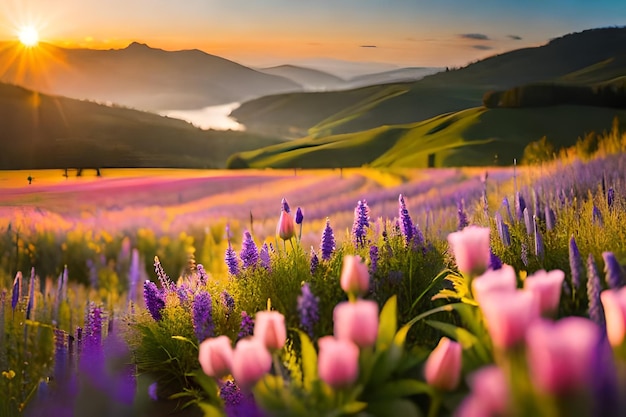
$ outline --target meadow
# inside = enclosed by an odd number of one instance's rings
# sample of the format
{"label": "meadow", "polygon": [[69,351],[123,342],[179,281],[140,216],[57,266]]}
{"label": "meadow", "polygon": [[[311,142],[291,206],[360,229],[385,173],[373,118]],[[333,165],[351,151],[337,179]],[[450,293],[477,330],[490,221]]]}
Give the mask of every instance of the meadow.
{"label": "meadow", "polygon": [[626,255],[626,137],[615,132],[600,143],[595,154],[564,153],[554,162],[524,166],[429,169],[375,169],[206,171],[200,170],[107,170],[64,177],[61,171],[2,171],[0,179],[0,416],[276,415],[541,416],[618,416],[626,410],[621,394],[626,390],[624,271]]}

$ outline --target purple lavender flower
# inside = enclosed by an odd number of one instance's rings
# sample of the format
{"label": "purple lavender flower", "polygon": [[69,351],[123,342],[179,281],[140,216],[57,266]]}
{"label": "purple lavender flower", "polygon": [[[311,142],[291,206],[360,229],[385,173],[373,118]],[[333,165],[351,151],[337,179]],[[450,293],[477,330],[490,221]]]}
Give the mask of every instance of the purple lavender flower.
{"label": "purple lavender flower", "polygon": [[297,298],[297,310],[299,315],[301,327],[305,330],[309,337],[313,338],[313,331],[314,325],[319,321],[319,298],[314,295],[311,290],[309,284],[305,282],[302,286],[301,293]]}
{"label": "purple lavender flower", "polygon": [[528,236],[532,236],[534,232],[532,220],[529,212],[528,207],[524,209],[523,216],[527,234]]}
{"label": "purple lavender flower", "polygon": [[224,403],[225,412],[228,417],[264,417],[265,415],[256,403],[253,394],[249,393],[243,393],[233,381],[229,380],[220,385],[220,397]]}
{"label": "purple lavender flower", "polygon": [[545,207],[545,211],[546,229],[550,231],[551,230],[553,230],[556,222],[556,216],[554,211],[547,205]]}
{"label": "purple lavender flower", "polygon": [[507,198],[508,197],[504,197],[502,203],[502,207],[504,207],[507,213],[509,222],[511,222],[511,224],[514,220],[511,210],[509,202]]}
{"label": "purple lavender flower", "polygon": [[102,342],[103,314],[102,309],[92,302],[89,305],[86,321],[85,330],[85,343],[92,349],[96,349],[100,347]]}
{"label": "purple lavender flower", "polygon": [[465,211],[464,206],[464,201],[465,200],[461,199],[457,201],[457,230],[459,231],[463,229],[469,225],[467,214]]}
{"label": "purple lavender flower", "polygon": [[181,304],[183,305],[187,304],[190,300],[190,296],[193,294],[193,290],[190,288],[189,284],[186,282],[176,287],[175,286],[175,291],[179,299]]}
{"label": "purple lavender flower", "polygon": [[619,288],[624,285],[624,273],[613,252],[603,252],[602,256],[604,260],[605,266],[604,270],[607,284],[608,284],[609,288],[614,289]]}
{"label": "purple lavender flower", "polygon": [[594,203],[592,211],[592,222],[597,225],[601,227],[603,226],[603,218],[602,214],[597,206]]}
{"label": "purple lavender flower", "polygon": [[158,401],[158,384],[157,382],[153,382],[153,383],[149,385],[148,390],[148,394],[151,400],[156,401]]}
{"label": "purple lavender flower", "polygon": [[327,217],[326,221],[326,225],[322,235],[321,243],[320,247],[322,256],[322,260],[326,261],[330,259],[335,249],[335,241],[333,231],[330,225],[329,219]]}
{"label": "purple lavender flower", "polygon": [[241,312],[241,317],[240,330],[238,334],[238,340],[244,338],[253,334],[254,326],[254,319],[244,311]]}
{"label": "purple lavender flower", "polygon": [[[420,228],[419,227],[415,222],[413,225],[413,248],[419,247],[424,245],[425,240]],[[425,254],[426,251],[426,247],[423,247],[424,251]]]}
{"label": "purple lavender flower", "polygon": [[511,239],[508,225],[504,223],[501,214],[498,212],[496,212],[495,217],[498,234],[504,246],[511,246]]}
{"label": "purple lavender flower", "polygon": [[485,218],[489,218],[489,211],[487,193],[487,184],[488,172],[485,172],[481,177],[480,179],[483,186],[482,193],[482,202]]}
{"label": "purple lavender flower", "polygon": [[529,262],[528,255],[528,247],[526,243],[522,241],[521,246],[521,259],[524,265],[527,267]]}
{"label": "purple lavender flower", "polygon": [[366,243],[366,238],[367,228],[369,228],[369,208],[365,199],[358,201],[357,205],[354,211],[354,221],[353,225],[352,230],[353,241],[356,248],[364,247]]}
{"label": "purple lavender flower", "polygon": [[398,200],[399,202],[399,222],[402,235],[404,237],[405,245],[408,246],[414,238],[413,231],[414,233],[413,223],[406,206],[405,201],[401,193]]}
{"label": "purple lavender flower", "polygon": [[502,262],[500,258],[492,251],[490,251],[490,258],[488,268],[492,270],[497,270],[502,268]]}
{"label": "purple lavender flower", "polygon": [[199,279],[199,286],[204,286],[207,284],[208,280],[208,275],[203,265],[202,264],[198,264],[196,265],[196,269]]}
{"label": "purple lavender flower", "polygon": [[235,301],[233,297],[225,290],[224,289],[220,295],[220,300],[223,307],[224,307],[226,320],[228,320],[230,316],[233,312],[235,307]]}
{"label": "purple lavender flower", "polygon": [[229,240],[228,245],[225,254],[225,261],[228,268],[229,274],[236,277],[239,273],[239,263],[237,255]]}
{"label": "purple lavender flower", "polygon": [[160,321],[162,318],[162,312],[165,308],[165,304],[164,295],[161,290],[158,289],[155,283],[147,279],[144,283],[144,301],[149,312],[152,317],[155,321]]}
{"label": "purple lavender flower", "polygon": [[21,296],[22,288],[22,275],[21,271],[18,271],[14,280],[12,291],[12,299],[11,304],[13,312],[17,306],[18,303]]}
{"label": "purple lavender flower", "polygon": [[160,283],[165,294],[170,290],[172,286],[172,282],[169,277],[165,272],[157,255],[154,258],[154,265],[155,271]]}
{"label": "purple lavender flower", "polygon": [[311,275],[314,275],[319,265],[319,259],[316,253],[313,248],[314,247],[311,247],[310,264],[310,271]]}
{"label": "purple lavender flower", "polygon": [[592,254],[589,254],[587,261],[587,289],[589,318],[600,326],[604,328],[604,314],[601,302],[600,295],[602,288],[595,261]]}
{"label": "purple lavender flower", "polygon": [[244,231],[244,238],[242,244],[242,248],[240,252],[240,257],[242,261],[242,265],[243,269],[252,269],[258,265],[259,259],[258,249],[249,231]]}
{"label": "purple lavender flower", "polygon": [[67,338],[67,333],[60,329],[55,328],[53,330],[55,346],[54,361],[54,379],[57,381],[65,381],[65,380],[69,374],[68,359],[68,352],[67,348],[68,346],[66,342]]}
{"label": "purple lavender flower", "polygon": [[282,198],[281,203],[282,210],[287,213],[290,213],[290,208],[286,199],[284,198]]}
{"label": "purple lavender flower", "polygon": [[243,395],[239,388],[233,380],[228,380],[220,385],[220,397],[224,403],[225,408],[229,417],[230,417],[229,409],[236,407],[243,401]]}
{"label": "purple lavender flower", "polygon": [[615,192],[613,188],[611,187],[610,187],[607,192],[607,205],[610,209],[613,206],[615,198]]}
{"label": "purple lavender flower", "polygon": [[571,276],[572,285],[576,290],[580,287],[583,268],[583,262],[577,245],[575,240],[574,235],[572,235],[569,242],[569,260]]}
{"label": "purple lavender flower", "polygon": [[212,314],[212,299],[209,293],[205,291],[200,291],[194,298],[192,312],[194,332],[199,342],[201,342],[214,335],[214,326]]}
{"label": "purple lavender flower", "polygon": [[524,217],[524,211],[526,208],[526,204],[524,199],[522,195],[518,192],[515,195],[515,208],[516,216],[518,220],[522,220]]}
{"label": "purple lavender flower", "polygon": [[29,284],[29,294],[27,307],[26,316],[27,319],[31,319],[31,316],[33,309],[35,301],[35,271],[34,267],[32,268],[31,269],[31,274]]}
{"label": "purple lavender flower", "polygon": [[303,221],[303,213],[300,207],[297,207],[297,208],[295,216],[295,223],[299,225],[301,225]]}
{"label": "purple lavender flower", "polygon": [[369,250],[370,264],[370,276],[376,273],[378,264],[379,252],[378,246],[374,245],[371,245]]}
{"label": "purple lavender flower", "polygon": [[537,218],[534,214],[533,217],[534,230],[535,252],[535,256],[540,259],[543,259],[545,250],[544,251],[544,246],[542,236],[538,226],[537,219]]}
{"label": "purple lavender flower", "polygon": [[269,252],[270,250],[267,244],[268,243],[263,243],[263,244],[259,252],[259,258],[261,266],[265,269],[269,271],[271,268],[271,260]]}

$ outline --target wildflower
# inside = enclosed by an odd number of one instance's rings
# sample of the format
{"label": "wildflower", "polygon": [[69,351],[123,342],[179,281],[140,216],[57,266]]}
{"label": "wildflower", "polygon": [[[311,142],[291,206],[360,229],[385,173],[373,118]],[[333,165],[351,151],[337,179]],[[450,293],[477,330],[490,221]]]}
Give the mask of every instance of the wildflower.
{"label": "wildflower", "polygon": [[600,292],[601,300],[605,314],[606,322],[606,327],[607,337],[612,347],[620,347],[624,344],[624,340],[626,335],[626,288],[621,288],[619,289],[611,289]]}
{"label": "wildflower", "polygon": [[594,203],[592,211],[592,223],[597,225],[601,227],[603,226],[603,218],[602,214],[597,206]]}
{"label": "wildflower", "polygon": [[172,283],[170,279],[164,270],[157,255],[154,258],[154,263],[155,271],[160,282],[163,290],[166,293],[171,289]]}
{"label": "wildflower", "polygon": [[152,317],[155,321],[160,321],[162,317],[162,312],[165,307],[165,301],[162,293],[151,280],[146,280],[144,283],[144,301],[149,312]]}
{"label": "wildflower", "polygon": [[241,317],[240,330],[238,334],[238,339],[242,339],[253,334],[254,326],[254,319],[244,311],[241,312]]}
{"label": "wildflower", "polygon": [[515,210],[517,219],[520,220],[524,218],[524,211],[526,208],[526,204],[524,199],[520,192],[516,192],[515,197]]}
{"label": "wildflower", "polygon": [[481,305],[482,303],[482,298],[494,291],[503,291],[512,292],[516,290],[517,286],[517,276],[513,267],[504,263],[500,269],[496,270],[488,270],[483,274],[472,280],[471,286],[474,299]]}
{"label": "wildflower", "polygon": [[368,268],[362,261],[359,255],[344,255],[340,281],[341,288],[347,293],[359,296],[365,295],[369,289],[369,282],[370,280]]}
{"label": "wildflower", "polygon": [[452,391],[456,389],[460,381],[462,348],[460,344],[446,337],[442,337],[437,346],[430,354],[425,364],[425,378],[427,383],[438,390],[445,391]]}
{"label": "wildflower", "polygon": [[508,221],[511,222],[514,220],[512,215],[510,205],[508,200],[507,197],[504,197],[501,206],[504,207],[508,216]]}
{"label": "wildflower", "polygon": [[199,351],[198,360],[205,374],[217,378],[221,378],[231,373],[233,357],[233,351],[230,339],[226,336],[222,335],[217,337],[208,338],[202,341],[199,346]]}
{"label": "wildflower", "polygon": [[514,347],[523,341],[527,329],[533,321],[539,317],[539,310],[537,300],[532,292],[518,290],[516,291],[501,291],[487,294],[481,298],[480,307],[486,322],[487,327],[492,340],[495,347],[502,349],[508,349]]}
{"label": "wildflower", "polygon": [[201,264],[197,264],[196,266],[196,270],[198,274],[199,280],[199,285],[202,286],[206,285],[208,281],[208,275],[203,265]]}
{"label": "wildflower", "polygon": [[297,207],[295,218],[295,223],[299,225],[301,225],[303,221],[304,215],[303,217],[303,213],[300,207]]}
{"label": "wildflower", "polygon": [[581,256],[575,240],[574,235],[572,235],[569,241],[569,260],[572,286],[576,289],[579,288],[582,281],[581,279],[582,275],[583,265],[582,257]]}
{"label": "wildflower", "polygon": [[349,386],[357,380],[359,371],[359,366],[358,362],[359,356],[359,349],[352,341],[344,339],[339,339],[332,336],[325,336],[318,340],[319,349],[318,360],[318,371],[320,379],[333,388],[338,389],[344,388]]}
{"label": "wildflower", "polygon": [[553,211],[547,204],[545,208],[546,228],[548,230],[553,230],[555,226],[556,220],[556,216],[554,211]]}
{"label": "wildflower", "polygon": [[295,234],[295,228],[294,221],[290,213],[289,207],[287,201],[283,198],[281,206],[281,212],[277,226],[276,234],[285,241],[291,239]]}
{"label": "wildflower", "polygon": [[595,261],[592,254],[589,254],[587,261],[587,284],[588,308],[589,318],[598,325],[604,325],[604,316],[601,303],[600,294],[602,288]]}
{"label": "wildflower", "polygon": [[589,387],[593,376],[593,363],[595,348],[598,343],[600,335],[599,329],[594,323],[587,319],[579,317],[568,317],[555,322],[541,320],[532,325],[526,334],[527,354],[531,378],[539,391],[555,395],[569,394]]}
{"label": "wildflower", "polygon": [[313,248],[314,247],[311,247],[310,264],[310,269],[311,275],[314,275],[319,265],[319,259],[316,253]]}
{"label": "wildflower", "polygon": [[551,317],[555,316],[559,305],[562,287],[565,275],[563,271],[559,270],[554,270],[547,272],[544,270],[540,270],[529,276],[524,281],[524,289],[530,291],[534,292],[539,303],[539,308],[541,316]]}
{"label": "wildflower", "polygon": [[27,319],[31,319],[31,314],[33,311],[34,306],[35,302],[35,271],[34,267],[32,268],[31,269],[31,274],[29,284],[29,294],[27,307],[26,316]]}
{"label": "wildflower", "polygon": [[260,339],[254,337],[242,339],[238,341],[233,352],[231,371],[234,378],[238,386],[243,390],[249,390],[266,374],[270,371],[272,363],[272,356]]}
{"label": "wildflower", "polygon": [[228,268],[228,271],[231,276],[237,276],[239,273],[239,263],[236,252],[232,247],[229,240],[228,245],[225,254],[225,261]]}
{"label": "wildflower", "polygon": [[358,299],[354,302],[342,302],[336,305],[333,312],[334,330],[334,335],[339,339],[346,339],[351,341],[360,347],[368,347],[374,345],[377,337],[378,329],[378,305],[375,301]]}
{"label": "wildflower", "polygon": [[532,220],[530,216],[530,211],[529,213],[528,208],[525,208],[523,214],[526,231],[528,236],[531,236],[534,232]]}
{"label": "wildflower", "polygon": [[223,290],[220,295],[220,299],[221,303],[224,308],[225,312],[225,317],[227,321],[233,312],[235,307],[235,301],[233,297],[225,290]]}
{"label": "wildflower", "polygon": [[357,205],[354,211],[354,221],[352,229],[352,235],[355,247],[357,248],[365,246],[366,242],[366,238],[367,228],[369,228],[369,208],[365,199],[358,201]]}
{"label": "wildflower", "polygon": [[326,261],[330,259],[332,254],[335,249],[335,241],[333,231],[330,225],[329,217],[327,218],[325,227],[322,236],[320,247],[321,252],[322,256],[322,260]]}
{"label": "wildflower", "polygon": [[309,283],[304,282],[302,286],[301,293],[297,298],[297,310],[299,315],[301,327],[305,330],[309,337],[313,338],[313,328],[319,319],[319,305],[320,299],[312,293]]}
{"label": "wildflower", "polygon": [[467,214],[465,211],[464,206],[464,201],[465,200],[461,199],[457,201],[457,231],[459,231],[463,229],[469,225]]}
{"label": "wildflower", "polygon": [[69,373],[68,370],[68,346],[66,342],[67,338],[67,333],[60,329],[53,329],[55,350],[54,355],[54,376],[55,380],[62,381],[66,379]]}
{"label": "wildflower", "polygon": [[378,264],[379,252],[378,246],[374,245],[371,245],[369,250],[370,264],[370,272],[372,275],[376,273]]}
{"label": "wildflower", "polygon": [[498,212],[495,214],[496,226],[500,239],[504,246],[511,246],[511,240],[508,225],[504,223],[501,214]]}
{"label": "wildflower", "polygon": [[535,251],[535,256],[540,259],[543,259],[545,250],[542,237],[538,227],[537,221],[537,217],[533,216],[534,231]]}
{"label": "wildflower", "polygon": [[21,271],[18,271],[15,278],[13,283],[12,294],[12,299],[11,304],[13,312],[17,306],[18,303],[21,296],[22,288],[22,275]]}
{"label": "wildflower", "polygon": [[102,309],[92,302],[89,305],[85,328],[85,346],[90,349],[99,348],[101,345],[102,339],[103,315]]}
{"label": "wildflower", "polygon": [[281,203],[281,211],[283,211],[287,213],[290,213],[290,207],[286,199],[284,198],[282,198]]}
{"label": "wildflower", "polygon": [[149,385],[148,390],[148,395],[152,401],[158,401],[158,384],[157,382],[153,382],[153,383]]}
{"label": "wildflower", "polygon": [[529,262],[528,255],[528,245],[524,242],[522,242],[521,245],[521,252],[520,256],[523,264],[526,266],[528,266]]}
{"label": "wildflower", "polygon": [[414,234],[413,223],[405,203],[404,197],[400,193],[399,198],[399,222],[402,235],[404,237],[405,245],[408,246],[414,238]]}
{"label": "wildflower", "polygon": [[611,187],[610,187],[607,192],[607,206],[611,209],[613,205],[615,200],[615,193],[613,188]]}
{"label": "wildflower", "polygon": [[201,342],[208,338],[213,336],[214,332],[214,326],[212,314],[212,299],[209,293],[205,291],[201,291],[194,297],[192,309],[193,326],[196,337],[200,343]]}
{"label": "wildflower", "polygon": [[269,271],[270,270],[271,262],[269,251],[269,247],[268,247],[267,243],[263,243],[259,253],[259,257],[260,263],[262,267]]}
{"label": "wildflower", "polygon": [[285,316],[276,311],[260,311],[256,313],[253,336],[261,341],[266,348],[271,351],[279,350],[284,347],[286,340],[286,335]]}
{"label": "wildflower", "polygon": [[240,253],[240,257],[242,261],[242,269],[249,269],[254,268],[258,264],[259,258],[258,250],[256,245],[249,231],[245,231],[242,244],[242,248]]}
{"label": "wildflower", "polygon": [[495,270],[499,270],[502,266],[502,262],[500,258],[492,251],[490,251],[490,259],[488,269]]}
{"label": "wildflower", "polygon": [[490,243],[489,239],[490,229],[476,226],[469,226],[459,232],[453,232],[448,235],[448,242],[456,260],[457,266],[461,273],[474,276],[482,274],[488,268],[490,257]]}
{"label": "wildflower", "polygon": [[624,285],[624,273],[620,265],[615,256],[612,252],[603,252],[602,256],[604,260],[605,266],[604,270],[607,284],[608,284],[609,288],[618,288]]}

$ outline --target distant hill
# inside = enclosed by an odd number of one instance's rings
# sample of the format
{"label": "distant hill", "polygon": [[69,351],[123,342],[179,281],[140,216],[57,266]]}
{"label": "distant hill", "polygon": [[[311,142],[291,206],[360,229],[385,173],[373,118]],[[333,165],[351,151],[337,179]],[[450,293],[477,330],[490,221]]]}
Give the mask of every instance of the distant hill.
{"label": "distant hill", "polygon": [[270,94],[303,90],[300,85],[283,77],[263,73],[222,58],[197,50],[167,51],[150,47],[144,44],[134,43],[123,49],[98,50],[86,49],[67,49],[45,44],[32,51],[32,60],[36,61],[40,72],[36,75],[20,66],[22,50],[20,44],[12,43],[0,47],[0,67],[3,71],[0,75],[0,81],[22,85],[35,91],[81,99],[95,100],[104,103],[109,102],[133,108],[153,111],[179,109],[196,109],[208,106],[243,101]]}
{"label": "distant hill", "polygon": [[278,143],[279,140],[243,132],[219,131],[202,131],[183,121],[159,116],[155,114],[117,107],[111,107],[90,102],[41,94],[17,86],[0,83],[0,169],[24,169],[98,167],[172,167],[223,168],[228,156],[234,152],[253,149]]}
{"label": "distant hill", "polygon": [[341,88],[346,84],[346,80],[326,72],[314,69],[291,65],[283,65],[279,66],[257,69],[264,73],[283,77],[291,80],[302,86],[305,91],[322,91],[333,90]]}
{"label": "distant hill", "polygon": [[[293,132],[309,132],[317,137],[372,129],[380,126],[413,123],[443,114],[481,105],[484,93],[491,90],[505,90],[531,83],[563,82],[582,85],[605,82],[626,74],[626,28],[606,28],[588,30],[554,39],[543,46],[516,50],[488,58],[465,67],[436,73],[413,83],[395,86],[402,90],[394,94],[387,94],[391,85],[381,85],[362,90],[326,93],[297,93],[265,97],[247,102],[234,111],[232,116],[252,130],[293,137]],[[305,116],[295,114],[300,109],[311,109]],[[334,115],[329,115],[330,108],[334,111]],[[339,102],[345,105],[339,110]]]}
{"label": "distant hill", "polygon": [[532,108],[510,109],[489,109],[478,107],[441,115],[424,121],[401,125],[382,126],[365,131],[326,136],[321,138],[308,137],[233,155],[228,163],[230,168],[250,167],[255,168],[320,168],[353,167],[365,165],[376,167],[408,167],[417,168],[461,166],[510,165],[515,157],[520,161],[527,144],[544,136],[558,148],[573,145],[577,139],[592,131],[600,133],[611,128],[613,118],[618,117],[622,129],[626,128],[626,110],[601,107],[569,106],[552,106],[539,109]]}

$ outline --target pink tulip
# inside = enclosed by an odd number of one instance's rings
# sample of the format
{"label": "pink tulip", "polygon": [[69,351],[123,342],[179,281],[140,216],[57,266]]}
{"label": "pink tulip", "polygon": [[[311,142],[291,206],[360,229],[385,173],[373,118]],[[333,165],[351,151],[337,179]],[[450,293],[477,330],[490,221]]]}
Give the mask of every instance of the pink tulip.
{"label": "pink tulip", "polygon": [[456,389],[459,383],[461,372],[461,368],[462,348],[460,344],[446,337],[442,337],[436,348],[432,351],[425,364],[425,378],[429,385],[442,391],[452,391]]}
{"label": "pink tulip", "polygon": [[378,330],[378,305],[375,301],[358,299],[356,302],[344,302],[337,304],[333,312],[334,328],[334,334],[336,338],[353,341],[358,347],[366,347],[373,346],[376,341]]}
{"label": "pink tulip", "polygon": [[220,378],[226,376],[231,372],[233,353],[230,339],[226,336],[222,335],[214,338],[205,339],[199,346],[199,354],[198,359],[205,374],[213,377]]}
{"label": "pink tulip", "polygon": [[365,295],[369,289],[369,282],[370,278],[368,268],[362,261],[361,256],[347,255],[343,257],[343,263],[340,281],[341,288],[347,293],[353,293],[357,295]]}
{"label": "pink tulip", "polygon": [[279,237],[284,240],[288,240],[295,236],[295,224],[292,215],[284,210],[281,210],[281,212],[277,226],[276,232]]}
{"label": "pink tulip", "polygon": [[611,346],[616,347],[623,346],[626,334],[626,287],[622,287],[621,289],[612,289],[603,291],[600,295],[605,314],[607,337]]}
{"label": "pink tulip", "polygon": [[272,357],[270,353],[259,339],[253,338],[245,338],[238,341],[233,352],[232,367],[232,374],[238,386],[244,390],[249,390],[266,374],[270,371],[272,363]]}
{"label": "pink tulip", "polygon": [[282,349],[286,341],[286,334],[285,317],[280,313],[276,311],[258,311],[255,316],[255,320],[253,336],[261,341],[269,351],[273,351]]}
{"label": "pink tulip", "polygon": [[497,270],[488,270],[483,274],[476,278],[472,282],[472,292],[475,300],[480,304],[483,296],[494,291],[507,291],[512,292],[516,290],[517,286],[517,278],[516,273],[513,267],[504,263],[501,268]]}
{"label": "pink tulip", "polygon": [[339,339],[332,336],[325,336],[318,340],[319,349],[318,360],[318,371],[320,379],[333,388],[344,388],[355,382],[358,376],[359,370],[358,360],[359,358],[359,349],[352,341]]}
{"label": "pink tulip", "polygon": [[510,394],[508,384],[505,375],[498,366],[492,365],[484,367],[473,373],[468,377],[468,383],[471,388],[471,394],[462,402],[457,411],[456,417],[478,417],[501,416],[506,414],[510,399]]}
{"label": "pink tulip", "polygon": [[490,229],[485,227],[473,226],[469,226],[460,231],[448,234],[448,242],[456,260],[459,271],[465,275],[476,276],[481,274],[487,270],[490,259]]}
{"label": "pink tulip", "polygon": [[534,293],[520,290],[509,292],[501,292],[503,291],[489,293],[482,297],[480,307],[483,313],[489,333],[492,339],[494,346],[503,349],[507,349],[513,347],[524,340],[526,331],[530,324],[539,317],[538,303]]}
{"label": "pink tulip", "polygon": [[563,271],[559,270],[553,270],[549,272],[541,270],[527,277],[524,282],[524,289],[534,292],[539,302],[539,307],[541,315],[547,317],[551,317],[555,315],[558,309],[563,282],[565,275]]}
{"label": "pink tulip", "polygon": [[593,377],[593,359],[600,335],[600,328],[590,320],[579,317],[568,317],[555,322],[544,320],[539,320],[530,327],[526,335],[527,355],[531,377],[536,387],[541,391],[556,395],[570,393],[588,386]]}

